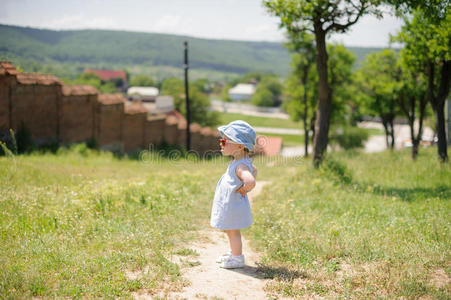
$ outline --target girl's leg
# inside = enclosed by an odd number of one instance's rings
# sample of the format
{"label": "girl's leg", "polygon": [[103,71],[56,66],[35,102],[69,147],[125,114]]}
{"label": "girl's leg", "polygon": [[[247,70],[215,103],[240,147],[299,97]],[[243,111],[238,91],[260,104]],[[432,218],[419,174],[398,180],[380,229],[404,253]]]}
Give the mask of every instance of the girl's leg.
{"label": "girl's leg", "polygon": [[242,254],[242,244],[240,230],[226,230],[227,235],[229,239],[232,255],[237,256],[243,255]]}

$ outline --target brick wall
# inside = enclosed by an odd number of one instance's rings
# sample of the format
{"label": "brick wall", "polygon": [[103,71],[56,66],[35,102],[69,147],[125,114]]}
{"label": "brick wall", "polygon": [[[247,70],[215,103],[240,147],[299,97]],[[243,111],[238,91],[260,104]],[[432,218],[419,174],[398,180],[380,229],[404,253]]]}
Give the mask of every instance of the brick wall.
{"label": "brick wall", "polygon": [[57,140],[59,134],[58,111],[58,102],[61,95],[61,82],[55,77],[51,75],[45,75],[20,73],[16,75],[17,81],[17,85],[12,90],[10,95],[11,107],[11,126],[14,131],[20,130],[23,122],[27,128],[31,131],[32,138],[39,144],[45,142],[53,140]]}
{"label": "brick wall", "polygon": [[63,85],[62,90],[62,95],[60,105],[60,135],[62,143],[67,143],[82,142],[94,137],[95,135],[95,111],[98,99],[98,90],[91,86],[82,85],[72,86]]}
{"label": "brick wall", "polygon": [[9,135],[10,121],[10,94],[11,90],[15,87],[16,83],[16,76],[18,72],[16,70],[12,64],[4,62],[0,62],[0,134],[4,134]]}
{"label": "brick wall", "polygon": [[164,115],[157,116],[147,117],[145,121],[144,132],[144,147],[148,150],[150,146],[154,147],[158,146],[163,142],[164,138],[164,133],[166,116]]}
{"label": "brick wall", "polygon": [[168,116],[166,119],[164,134],[164,141],[169,144],[173,145],[178,144],[178,122],[176,117],[172,116]]}
{"label": "brick wall", "polygon": [[122,137],[122,120],[124,113],[124,106],[125,100],[121,94],[99,94],[98,99],[96,113],[96,118],[95,122],[96,126],[95,136],[100,147],[106,150],[118,151],[122,152],[123,148]]}
{"label": "brick wall", "polygon": [[186,125],[187,125],[185,120],[182,120],[178,122],[177,129],[178,133],[177,140],[177,144],[180,145],[181,145],[186,148]]}
{"label": "brick wall", "polygon": [[[19,73],[11,63],[0,61],[0,140],[5,140],[5,133],[9,133],[9,128],[17,131],[23,121],[32,134],[32,138],[38,143],[54,140],[58,140],[63,143],[68,143],[85,141],[92,137],[96,139],[100,147],[106,150],[122,152],[132,152],[141,148],[148,148],[149,144],[158,146],[164,141],[170,144],[186,145],[186,122],[181,114],[175,111],[167,115],[148,116],[148,111],[139,103],[129,104],[121,94],[114,94],[102,95],[94,88],[90,86],[70,86],[62,85],[58,78],[50,75]],[[217,143],[217,133],[209,129],[202,128],[197,124],[192,124],[191,128],[192,136],[191,141],[192,149],[196,150],[201,155],[207,151],[218,148]]]}
{"label": "brick wall", "polygon": [[147,109],[143,105],[136,102],[130,105],[125,106],[123,121],[122,132],[122,139],[124,146],[125,152],[130,153],[137,150],[145,147],[145,131],[144,129],[148,113]]}
{"label": "brick wall", "polygon": [[208,153],[215,154],[219,154],[220,149],[219,142],[219,132],[215,131],[210,128],[206,127],[201,129],[201,134],[203,138],[201,141],[201,149],[203,150],[203,154],[204,156]]}

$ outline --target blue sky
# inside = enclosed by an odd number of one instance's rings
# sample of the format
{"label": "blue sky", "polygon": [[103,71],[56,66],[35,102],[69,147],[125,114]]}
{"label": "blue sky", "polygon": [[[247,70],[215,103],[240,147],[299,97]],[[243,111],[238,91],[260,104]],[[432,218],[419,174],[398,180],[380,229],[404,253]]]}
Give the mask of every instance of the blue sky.
{"label": "blue sky", "polygon": [[[261,0],[129,0],[61,0],[57,1],[45,0],[0,0],[0,23],[14,25],[53,29],[107,29],[177,34],[204,38],[261,41],[283,41],[283,31],[278,28],[278,18],[270,16],[261,4]],[[346,34],[337,34],[333,36],[332,40],[343,42],[346,46],[368,46],[387,47],[389,33],[395,33],[400,29],[402,22],[386,13],[382,21],[368,15],[362,19]]]}

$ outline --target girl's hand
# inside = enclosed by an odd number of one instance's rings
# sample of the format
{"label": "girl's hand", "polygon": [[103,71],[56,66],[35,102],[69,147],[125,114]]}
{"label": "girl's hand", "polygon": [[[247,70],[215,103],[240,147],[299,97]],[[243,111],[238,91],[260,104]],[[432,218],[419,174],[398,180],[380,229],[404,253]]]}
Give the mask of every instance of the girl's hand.
{"label": "girl's hand", "polygon": [[241,194],[242,196],[246,196],[244,195],[248,192],[247,191],[245,188],[244,184],[242,185],[235,191]]}
{"label": "girl's hand", "polygon": [[235,191],[240,193],[244,196],[246,193],[254,188],[256,184],[254,175],[253,174],[245,164],[239,164],[236,169],[236,174],[239,179],[243,181],[243,185]]}
{"label": "girl's hand", "polygon": [[258,173],[257,169],[253,163],[252,165],[252,174],[254,178],[255,180],[256,178]]}

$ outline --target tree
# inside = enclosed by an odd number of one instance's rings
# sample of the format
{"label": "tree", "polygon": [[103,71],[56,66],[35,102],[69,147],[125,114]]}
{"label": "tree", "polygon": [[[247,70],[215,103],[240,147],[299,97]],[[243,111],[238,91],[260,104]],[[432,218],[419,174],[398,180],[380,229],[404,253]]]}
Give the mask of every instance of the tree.
{"label": "tree", "polygon": [[[190,104],[190,116],[192,121],[197,123],[202,126],[213,126],[219,124],[219,112],[209,111],[210,101],[207,95],[199,90],[199,88],[194,84],[190,84],[189,88],[190,96],[189,94]],[[182,80],[175,78],[169,78],[162,82],[161,93],[163,95],[169,95],[173,97],[175,109],[186,116],[186,112],[184,94],[184,84]]]}
{"label": "tree", "polygon": [[435,23],[445,20],[446,16],[449,11],[451,5],[449,1],[437,0],[386,0],[385,2],[394,6],[400,15],[412,12],[416,10],[421,10],[429,22]]}
{"label": "tree", "polygon": [[398,105],[398,72],[396,55],[393,50],[386,49],[380,52],[369,54],[366,59],[362,62],[362,66],[357,76],[357,82],[361,89],[361,95],[367,114],[374,115],[380,117],[385,131],[387,148],[393,149],[395,141],[394,136],[394,119],[399,112]]}
{"label": "tree", "polygon": [[271,107],[280,105],[280,98],[282,91],[283,87],[280,81],[277,77],[270,75],[263,75],[257,85],[256,92],[251,99],[251,103],[255,105],[260,106]]}
{"label": "tree", "polygon": [[334,32],[344,33],[364,15],[370,13],[381,14],[373,8],[381,2],[378,0],[346,0],[342,1],[322,0],[264,0],[263,2],[270,13],[280,17],[281,27],[285,28],[289,34],[300,34],[303,32],[309,32],[313,33],[315,37],[316,54],[316,64],[318,75],[318,103],[317,116],[315,126],[314,149],[314,165],[319,168],[328,144],[328,136],[332,106],[332,91],[329,83],[328,64],[328,56],[326,46],[326,36]]}
{"label": "tree", "polygon": [[103,93],[117,93],[119,92],[117,87],[113,81],[104,81],[99,78],[96,74],[92,73],[83,73],[76,79],[72,81],[68,81],[67,84],[89,85],[93,86]]}
{"label": "tree", "polygon": [[328,71],[330,75],[329,78],[329,84],[331,88],[332,107],[331,114],[331,123],[340,123],[347,122],[349,118],[348,108],[352,105],[354,96],[352,88],[353,80],[353,66],[355,62],[355,55],[346,49],[346,47],[340,44],[328,44],[327,49],[329,58]]}
{"label": "tree", "polygon": [[130,81],[129,85],[132,86],[144,86],[155,87],[157,86],[157,82],[152,78],[149,76],[143,74],[139,74],[139,75],[133,77]]}
{"label": "tree", "polygon": [[[288,81],[288,93],[290,98],[289,102],[286,106],[291,116],[296,120],[302,119],[304,124],[305,142],[305,153],[307,154],[308,145],[309,127],[307,120],[309,117],[311,122],[315,120],[314,112],[317,103],[318,91],[317,87],[318,79],[317,72],[314,67],[315,57],[315,49],[312,35],[309,39],[306,35],[300,43],[296,47],[294,44],[288,45],[289,49],[295,50],[297,52],[292,54],[292,67],[293,69]],[[328,67],[329,76],[329,84],[334,92],[330,95],[333,99],[331,113],[331,123],[341,123],[347,120],[347,107],[350,101],[353,97],[349,92],[352,79],[352,69],[355,59],[354,55],[350,52],[342,45],[337,45],[329,44],[326,49],[330,55]]]}
{"label": "tree", "polygon": [[[427,99],[427,85],[424,76],[420,73],[410,71],[407,66],[401,66],[402,73],[400,76],[400,87],[398,100],[401,110],[407,118],[409,123],[412,146],[412,159],[416,160],[418,153],[420,141],[422,140],[423,122],[426,111]],[[415,123],[417,119],[418,114],[418,130],[415,134]]]}
{"label": "tree", "polygon": [[317,80],[316,73],[313,69],[315,60],[315,52],[314,37],[304,32],[298,35],[289,35],[291,42],[285,44],[285,46],[291,53],[292,61],[291,65],[292,71],[287,81],[287,87],[288,95],[290,99],[286,108],[293,120],[297,121],[303,119],[304,135],[304,155],[308,157],[309,131],[309,127],[308,121],[310,118],[310,123],[314,122],[317,93]]}
{"label": "tree", "polygon": [[267,107],[273,106],[274,102],[272,93],[267,89],[259,89],[254,93],[256,94],[252,95],[251,102],[253,105]]}
{"label": "tree", "polygon": [[400,32],[393,40],[403,43],[404,47],[401,51],[402,59],[410,68],[427,75],[427,97],[433,109],[436,119],[436,128],[438,139],[438,154],[441,161],[448,161],[444,111],[444,107],[445,101],[449,94],[451,82],[451,11],[448,3],[448,7],[443,18],[432,18],[430,14],[420,9],[416,10],[411,20],[405,17],[405,24]]}

